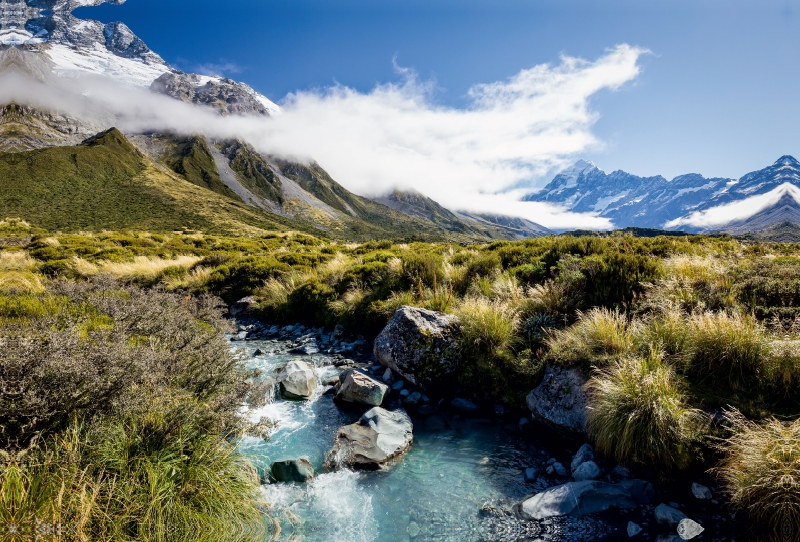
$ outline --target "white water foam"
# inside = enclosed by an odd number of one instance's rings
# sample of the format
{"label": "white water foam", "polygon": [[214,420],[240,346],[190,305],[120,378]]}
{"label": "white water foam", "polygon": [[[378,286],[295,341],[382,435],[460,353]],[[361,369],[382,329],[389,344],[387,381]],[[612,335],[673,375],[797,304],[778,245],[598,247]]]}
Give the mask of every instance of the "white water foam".
{"label": "white water foam", "polygon": [[262,491],[266,500],[271,503],[278,512],[282,509],[304,518],[304,522],[298,527],[304,540],[313,540],[317,542],[374,542],[378,537],[378,524],[373,515],[372,496],[359,486],[359,481],[363,475],[349,470],[344,470],[332,473],[321,474],[306,486],[291,484],[277,484],[262,486]]}

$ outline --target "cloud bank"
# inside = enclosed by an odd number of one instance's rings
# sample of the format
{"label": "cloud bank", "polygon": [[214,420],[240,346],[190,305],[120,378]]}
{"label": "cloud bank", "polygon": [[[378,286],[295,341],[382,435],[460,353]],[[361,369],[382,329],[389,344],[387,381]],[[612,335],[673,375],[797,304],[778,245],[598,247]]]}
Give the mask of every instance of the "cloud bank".
{"label": "cloud bank", "polygon": [[59,108],[69,114],[110,118],[126,132],[167,131],[204,134],[216,138],[242,137],[262,152],[303,160],[316,160],[349,190],[362,195],[382,195],[393,189],[415,189],[451,209],[521,216],[551,228],[609,228],[609,220],[592,215],[571,213],[548,204],[518,201],[523,186],[562,166],[581,154],[602,146],[591,130],[599,115],[588,105],[592,96],[603,90],[616,90],[640,74],[639,59],[647,51],[621,44],[594,62],[564,56],[558,65],[543,64],[523,71],[506,81],[474,86],[469,92],[470,105],[461,109],[436,105],[430,84],[419,81],[412,72],[404,71],[402,83],[380,85],[366,94],[344,86],[290,94],[282,103],[284,113],[272,119],[220,116],[141,89],[122,88],[107,80],[91,77],[58,81],[58,86],[18,82],[6,76],[0,83],[0,100]]}

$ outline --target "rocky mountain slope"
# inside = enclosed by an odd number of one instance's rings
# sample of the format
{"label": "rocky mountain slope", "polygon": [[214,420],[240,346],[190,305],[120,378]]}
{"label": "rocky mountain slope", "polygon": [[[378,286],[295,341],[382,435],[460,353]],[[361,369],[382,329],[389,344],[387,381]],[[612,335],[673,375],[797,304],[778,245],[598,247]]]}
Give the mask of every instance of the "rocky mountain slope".
{"label": "rocky mountain slope", "polygon": [[[407,213],[349,192],[316,163],[293,163],[260,153],[243,140],[218,140],[203,134],[146,133],[124,133],[146,164],[136,175],[144,174],[151,181],[157,177],[160,191],[179,184],[160,183],[166,178],[185,181],[180,190],[200,191],[208,201],[220,201],[219,206],[246,207],[248,218],[237,223],[252,224],[251,217],[259,217],[261,225],[280,224],[314,229],[332,236],[356,240],[375,237],[470,242],[515,238],[529,234],[525,228],[502,226],[487,220],[458,217],[442,208],[441,216],[449,215],[447,220]],[[12,74],[57,87],[59,81],[86,76],[107,77],[124,86],[141,88],[229,116],[241,115],[271,117],[281,114],[281,108],[250,87],[227,78],[184,73],[174,69],[123,24],[76,19],[72,12],[76,7],[102,4],[102,0],[0,0],[0,69],[0,77]],[[84,141],[117,125],[115,116],[89,106],[84,114],[70,117],[47,106],[13,103],[0,104],[0,149],[9,174],[18,175],[23,171],[13,153],[23,153],[24,159],[51,160],[56,164],[64,156],[85,156],[88,151]],[[68,188],[47,185],[61,181],[81,184],[76,175],[88,174],[86,186],[110,179],[76,168],[68,172],[48,171],[50,178],[41,180],[44,192],[68,196]],[[0,207],[1,213],[25,213],[33,219],[47,216],[43,209],[32,209],[33,201],[22,204],[19,198],[7,197]],[[28,167],[19,183],[33,188],[46,168]],[[125,197],[136,201],[137,194],[127,185],[119,188]],[[93,153],[96,160],[112,159],[112,153]],[[140,223],[135,219],[112,221],[115,225]],[[70,224],[76,223],[57,213],[49,218],[48,225],[59,215]],[[113,227],[100,221],[93,221],[93,227]],[[174,227],[178,222],[164,221],[163,226]],[[106,164],[108,171],[114,172],[117,164]],[[115,182],[134,177],[114,176]],[[139,203],[151,200],[143,193]],[[125,0],[114,0],[109,3],[120,4]]]}
{"label": "rocky mountain slope", "polygon": [[689,231],[720,231],[738,234],[761,231],[783,223],[800,224],[800,162],[790,156],[783,156],[769,167],[750,173],[739,179],[707,178],[697,174],[684,175],[668,180],[661,176],[645,178],[619,171],[606,174],[590,162],[580,161],[558,175],[542,190],[526,197],[526,201],[540,201],[558,204],[577,212],[591,212],[610,219],[619,227],[683,229]]}

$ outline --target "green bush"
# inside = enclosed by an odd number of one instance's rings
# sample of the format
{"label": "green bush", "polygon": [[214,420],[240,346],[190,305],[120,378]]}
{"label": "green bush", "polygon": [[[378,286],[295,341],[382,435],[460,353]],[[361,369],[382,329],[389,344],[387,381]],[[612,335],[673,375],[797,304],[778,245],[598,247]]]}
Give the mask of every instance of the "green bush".
{"label": "green bush", "polygon": [[270,257],[259,257],[251,256],[223,264],[212,271],[203,290],[207,292],[213,292],[221,296],[227,303],[232,303],[246,296],[251,295],[269,278],[274,278],[283,274],[291,272],[291,267]]}
{"label": "green bush", "polygon": [[331,303],[336,300],[338,296],[333,288],[317,280],[313,279],[300,285],[289,294],[285,310],[285,315],[289,320],[311,325],[329,325],[335,323],[335,316],[330,307]]}

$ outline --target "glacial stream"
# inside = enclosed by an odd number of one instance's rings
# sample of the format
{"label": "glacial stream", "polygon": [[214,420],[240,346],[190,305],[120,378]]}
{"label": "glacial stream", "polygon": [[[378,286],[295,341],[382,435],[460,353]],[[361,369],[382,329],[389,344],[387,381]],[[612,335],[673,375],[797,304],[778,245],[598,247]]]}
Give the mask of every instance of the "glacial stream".
{"label": "glacial stream", "polygon": [[[273,462],[304,457],[311,461],[317,476],[308,484],[271,483],[262,486],[264,500],[272,505],[271,515],[281,520],[280,541],[303,542],[390,542],[605,541],[628,539],[625,529],[629,518],[560,518],[539,523],[522,521],[511,513],[514,504],[559,482],[543,475],[534,483],[524,481],[525,468],[536,467],[543,471],[552,456],[567,465],[578,444],[554,443],[550,437],[543,437],[543,442],[522,434],[517,419],[487,414],[468,416],[444,407],[426,417],[409,408],[414,427],[414,443],[401,461],[387,470],[369,472],[342,470],[327,473],[322,467],[339,427],[356,422],[367,407],[345,409],[334,403],[330,387],[320,384],[312,398],[306,401],[285,401],[275,389],[275,396],[268,405],[247,411],[253,422],[265,416],[279,424],[269,441],[248,437],[239,445],[264,475]],[[342,371],[332,365],[333,359],[324,354],[298,355],[286,354],[286,343],[262,340],[231,342],[232,346],[244,355],[248,366],[262,370],[265,379],[274,376],[276,368],[297,357],[311,362],[320,383]],[[651,528],[652,507],[639,511],[634,519]],[[652,530],[636,539],[660,540]],[[726,540],[720,536],[703,540]]]}

